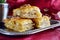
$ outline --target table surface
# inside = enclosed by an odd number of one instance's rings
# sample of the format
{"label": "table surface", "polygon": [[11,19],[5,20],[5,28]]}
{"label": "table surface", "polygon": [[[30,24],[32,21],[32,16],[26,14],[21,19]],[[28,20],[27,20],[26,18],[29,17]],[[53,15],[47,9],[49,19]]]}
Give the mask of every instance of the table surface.
{"label": "table surface", "polygon": [[60,27],[59,27],[52,29],[41,32],[31,35],[23,36],[8,36],[0,34],[0,40],[60,40]]}

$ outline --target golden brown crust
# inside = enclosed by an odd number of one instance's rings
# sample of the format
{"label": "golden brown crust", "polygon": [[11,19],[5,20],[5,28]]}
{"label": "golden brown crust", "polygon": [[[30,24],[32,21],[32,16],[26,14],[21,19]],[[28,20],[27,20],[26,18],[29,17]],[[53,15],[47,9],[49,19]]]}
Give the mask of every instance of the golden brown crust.
{"label": "golden brown crust", "polygon": [[20,14],[20,9],[18,8],[16,9],[14,9],[13,12],[13,16],[21,15]]}
{"label": "golden brown crust", "polygon": [[39,8],[36,6],[32,6],[28,4],[26,4],[24,5],[19,8],[13,10],[13,16],[17,16],[16,15],[22,18],[40,18],[42,15]]}
{"label": "golden brown crust", "polygon": [[14,17],[16,18],[12,17],[9,21],[6,22],[5,20],[5,25],[8,29],[12,29],[12,30],[20,32],[25,32],[23,31],[29,30],[33,28],[33,23],[31,19],[23,19],[19,18],[21,19]]}
{"label": "golden brown crust", "polygon": [[35,23],[35,27],[38,28],[40,28],[42,24],[43,20],[42,21],[42,16],[41,18],[37,18],[33,19],[34,23]]}
{"label": "golden brown crust", "polygon": [[43,20],[44,19],[47,21],[51,20],[49,19],[51,18],[47,16],[43,16]]}

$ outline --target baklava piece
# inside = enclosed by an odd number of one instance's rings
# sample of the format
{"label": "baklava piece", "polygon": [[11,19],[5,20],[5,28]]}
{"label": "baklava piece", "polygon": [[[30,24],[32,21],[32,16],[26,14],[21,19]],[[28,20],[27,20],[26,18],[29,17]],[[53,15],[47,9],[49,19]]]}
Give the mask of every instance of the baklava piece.
{"label": "baklava piece", "polygon": [[19,32],[25,32],[26,31],[34,28],[33,25],[33,24],[32,20],[28,19],[23,19],[15,18],[11,18],[7,23],[5,19],[5,27],[12,30]]}
{"label": "baklava piece", "polygon": [[40,18],[42,15],[39,8],[35,6],[31,6],[30,4],[26,4],[24,5],[19,8],[13,10],[13,16],[18,16],[22,18]]}
{"label": "baklava piece", "polygon": [[36,26],[34,27],[39,28],[43,28],[51,26],[50,25],[50,18],[48,16],[44,16],[41,18],[33,19],[33,21],[34,21]]}
{"label": "baklava piece", "polygon": [[41,26],[43,26],[41,28],[49,27],[51,25],[50,22],[50,17],[47,16],[43,16],[43,21]]}

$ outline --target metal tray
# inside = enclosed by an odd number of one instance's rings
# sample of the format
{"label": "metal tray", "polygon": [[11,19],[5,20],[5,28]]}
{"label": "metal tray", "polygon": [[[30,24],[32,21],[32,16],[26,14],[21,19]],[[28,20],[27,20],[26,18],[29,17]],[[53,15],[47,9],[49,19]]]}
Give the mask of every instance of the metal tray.
{"label": "metal tray", "polygon": [[58,27],[56,26],[60,26],[60,21],[55,20],[51,20],[51,26],[45,28],[35,29],[24,32],[14,32],[10,31],[12,32],[7,31],[5,27],[4,28],[4,23],[2,22],[0,22],[0,33],[6,35],[11,35],[9,36],[14,35],[14,36],[17,35],[28,35],[37,33],[43,31],[53,28]]}

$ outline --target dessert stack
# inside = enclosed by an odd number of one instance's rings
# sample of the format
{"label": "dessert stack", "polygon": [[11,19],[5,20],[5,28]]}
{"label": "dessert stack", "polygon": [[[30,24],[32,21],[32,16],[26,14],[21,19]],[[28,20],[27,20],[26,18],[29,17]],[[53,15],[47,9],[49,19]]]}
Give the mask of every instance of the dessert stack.
{"label": "dessert stack", "polygon": [[20,7],[13,10],[13,16],[10,18],[8,18],[4,20],[5,26],[6,28],[19,32],[23,32],[37,28],[43,28],[51,26],[50,25],[50,18],[47,16],[42,16],[42,13],[41,13],[39,8],[36,6],[31,6],[30,4],[26,4],[24,5],[23,5]]}

